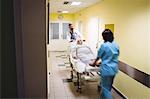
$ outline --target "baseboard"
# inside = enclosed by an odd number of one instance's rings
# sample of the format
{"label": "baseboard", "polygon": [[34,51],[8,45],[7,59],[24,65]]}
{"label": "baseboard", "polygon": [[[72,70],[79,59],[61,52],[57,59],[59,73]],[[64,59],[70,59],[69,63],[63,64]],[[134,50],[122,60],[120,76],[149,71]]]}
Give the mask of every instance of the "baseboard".
{"label": "baseboard", "polygon": [[112,87],[115,91],[115,93],[116,91],[118,95],[119,94],[123,99],[127,99],[129,98],[122,93],[121,92],[121,91],[114,86]]}

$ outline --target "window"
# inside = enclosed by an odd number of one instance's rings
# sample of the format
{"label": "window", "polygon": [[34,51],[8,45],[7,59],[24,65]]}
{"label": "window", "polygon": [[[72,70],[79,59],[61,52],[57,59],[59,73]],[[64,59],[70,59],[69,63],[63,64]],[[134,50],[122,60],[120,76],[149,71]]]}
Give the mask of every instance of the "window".
{"label": "window", "polygon": [[50,34],[51,36],[50,35],[51,39],[59,39],[59,23],[51,23],[50,26]]}
{"label": "window", "polygon": [[67,33],[69,30],[68,26],[69,24],[69,23],[63,23],[63,27],[62,28],[63,31],[62,36],[63,34],[63,39],[67,39]]}
{"label": "window", "polygon": [[62,39],[66,40],[67,38],[67,34],[69,30],[69,26],[68,28],[69,22],[65,22],[61,21],[63,22],[59,21],[61,22],[54,22],[50,23],[50,35],[49,35],[51,39],[51,40],[56,39]]}

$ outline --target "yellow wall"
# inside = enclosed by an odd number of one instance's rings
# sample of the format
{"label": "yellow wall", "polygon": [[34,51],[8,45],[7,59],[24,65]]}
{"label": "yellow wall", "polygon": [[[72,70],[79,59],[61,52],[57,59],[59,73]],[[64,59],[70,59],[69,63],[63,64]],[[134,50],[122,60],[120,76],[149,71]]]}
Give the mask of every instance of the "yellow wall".
{"label": "yellow wall", "polygon": [[136,81],[130,77],[125,74],[121,72],[119,72],[115,79],[114,86],[115,84],[115,88],[116,86],[118,90],[119,89],[124,95],[128,97],[128,99],[150,99],[147,97],[150,97],[150,89],[144,86],[140,83]]}
{"label": "yellow wall", "polygon": [[[148,40],[147,45],[148,47],[147,50],[148,48],[147,52],[148,50],[147,54],[148,52],[147,56],[147,60],[148,64],[147,62],[148,66],[150,66],[150,37],[149,39],[150,35],[150,0],[148,2],[148,12],[147,10],[148,14],[148,15],[147,19],[148,21],[147,25],[148,23],[147,28],[148,28],[147,33],[148,34],[147,39]],[[150,68],[147,69],[150,71]]]}
{"label": "yellow wall", "polygon": [[105,24],[105,29],[110,29],[114,34],[114,24]]}
{"label": "yellow wall", "polygon": [[[117,41],[120,46],[120,50],[121,52],[120,56],[120,60],[140,70],[149,74],[150,74],[150,61],[147,60],[150,60],[150,28],[149,30],[150,24],[150,0],[104,0],[102,2],[85,9],[75,14],[75,18],[76,22],[80,20],[83,22],[83,33],[86,38],[88,38],[87,34],[88,32],[88,27],[87,25],[90,19],[97,17],[101,20],[100,21],[99,25],[101,30],[105,28],[105,24],[114,24],[115,26],[114,32],[116,41]],[[150,95],[150,89],[141,84],[124,74],[120,72],[118,74],[114,84],[116,87],[128,97],[133,99],[134,97],[137,98],[139,97],[139,99],[143,98],[147,99]]]}
{"label": "yellow wall", "polygon": [[59,14],[55,13],[51,13],[50,16],[50,21],[69,21],[73,23],[74,23],[74,14],[62,14],[63,18],[62,20],[59,20],[58,17]]}

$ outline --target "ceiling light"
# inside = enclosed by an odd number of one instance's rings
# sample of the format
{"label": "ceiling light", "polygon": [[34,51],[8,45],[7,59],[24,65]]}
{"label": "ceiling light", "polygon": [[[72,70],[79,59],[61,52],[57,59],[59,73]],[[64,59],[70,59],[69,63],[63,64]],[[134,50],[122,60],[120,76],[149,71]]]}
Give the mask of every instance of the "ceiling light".
{"label": "ceiling light", "polygon": [[72,2],[71,5],[80,5],[82,3],[80,2]]}
{"label": "ceiling light", "polygon": [[68,11],[62,11],[62,13],[68,13]]}

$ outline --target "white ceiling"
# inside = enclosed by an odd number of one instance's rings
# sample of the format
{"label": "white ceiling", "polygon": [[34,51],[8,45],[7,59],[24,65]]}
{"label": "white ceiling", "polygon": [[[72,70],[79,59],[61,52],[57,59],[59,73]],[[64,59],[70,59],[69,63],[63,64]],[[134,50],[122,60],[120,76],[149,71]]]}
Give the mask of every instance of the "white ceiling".
{"label": "white ceiling", "polygon": [[[50,13],[57,13],[59,11],[69,11],[69,13],[74,13],[81,10],[82,9],[83,9],[97,3],[101,1],[104,1],[102,0],[50,0]],[[75,6],[71,6],[70,4],[66,5],[63,4],[64,1],[72,2],[73,1],[77,1],[82,2],[81,5]]]}

